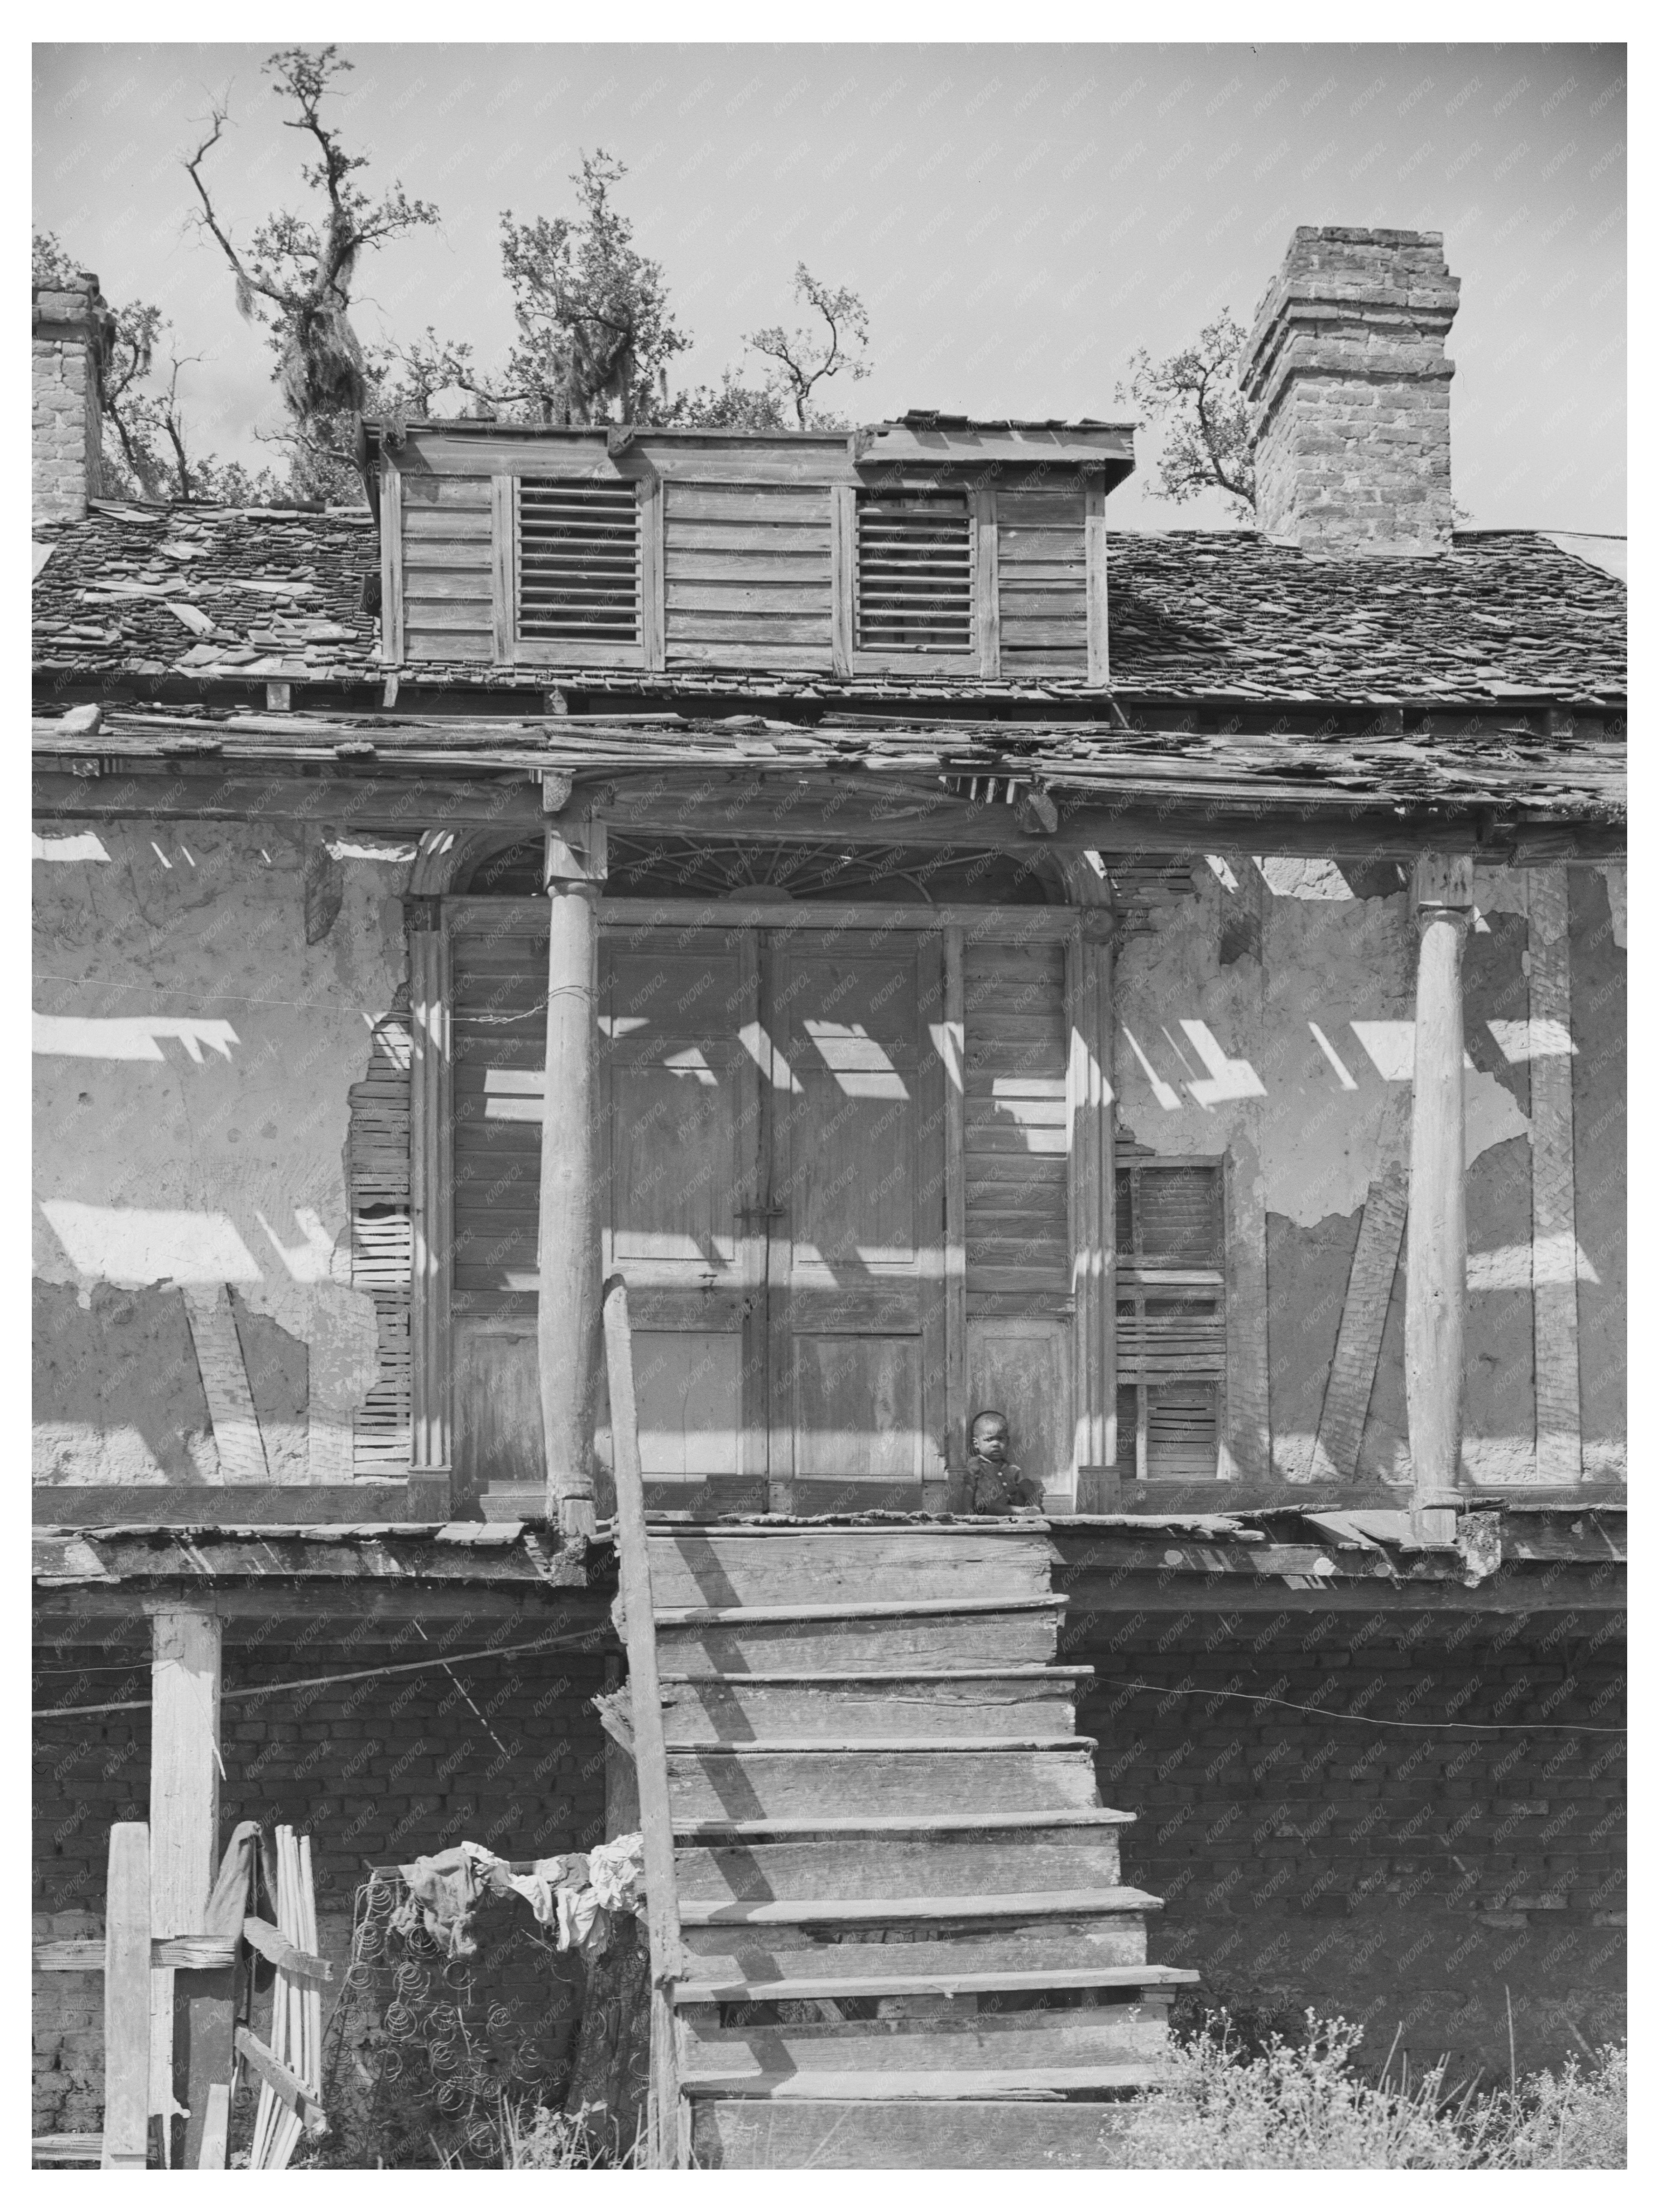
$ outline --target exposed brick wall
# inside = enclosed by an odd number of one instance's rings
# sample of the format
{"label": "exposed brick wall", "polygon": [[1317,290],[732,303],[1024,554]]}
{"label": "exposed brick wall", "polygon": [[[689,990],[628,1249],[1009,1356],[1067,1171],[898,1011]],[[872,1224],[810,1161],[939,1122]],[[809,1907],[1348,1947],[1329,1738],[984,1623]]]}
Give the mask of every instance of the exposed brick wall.
{"label": "exposed brick wall", "polygon": [[[1125,1879],[1166,1899],[1152,1931],[1152,1957],[1201,1970],[1206,1995],[1363,2019],[1379,2062],[1398,2029],[1415,2066],[1449,2052],[1458,2066],[1486,2065],[1508,2077],[1507,1990],[1522,2067],[1553,2063],[1623,2028],[1625,1750],[1622,1736],[1587,1732],[1624,1724],[1624,1618],[1330,1614],[1088,1621],[1073,1652],[1097,1671],[1080,1725],[1096,1738],[1103,1797],[1139,1816],[1124,1837]],[[1331,1719],[1219,1696],[1221,1690],[1246,1690],[1370,1719]],[[1450,1720],[1540,1723],[1483,1735],[1431,1727]]]}
{"label": "exposed brick wall", "polygon": [[[353,1897],[371,1866],[395,1864],[470,1838],[515,1859],[592,1846],[605,1834],[605,1739],[589,1700],[604,1686],[604,1661],[597,1654],[553,1652],[356,1682],[224,1707],[221,1838],[240,1819],[289,1823],[312,1838],[321,1947],[341,1975],[350,1952]],[[101,1934],[109,1828],[116,1820],[146,1818],[149,1747],[148,1711],[37,1724],[34,1763],[33,1929],[36,1938]],[[34,2125],[37,2132],[92,2130],[100,2124],[102,2075],[101,1978],[52,1973],[35,1977]],[[580,1979],[572,1962],[554,1963],[527,1940],[534,1928],[526,1906],[494,1911],[477,1975],[478,2004],[512,2000],[537,2025],[537,2054],[552,2069],[568,2051],[580,2014]],[[234,1622],[226,1633],[225,1689],[410,1660],[422,1654],[418,1636],[379,1630],[374,1639],[249,1642]],[[148,1696],[148,1656],[130,1643],[41,1650],[37,1705]],[[113,1668],[131,1672],[59,1674],[58,1668]],[[477,1649],[476,1632],[454,1648]]]}
{"label": "exposed brick wall", "polygon": [[100,295],[95,276],[81,276],[78,289],[62,292],[35,287],[33,301],[32,380],[32,493],[34,514],[46,520],[81,520],[86,515],[88,494],[96,497],[102,490],[101,418],[94,351],[108,345],[113,320]]}
{"label": "exposed brick wall", "polygon": [[1437,552],[1449,550],[1452,522],[1449,440],[1449,363],[1443,349],[1458,301],[1458,282],[1447,272],[1440,233],[1301,227],[1260,308],[1246,349],[1244,382],[1255,441],[1256,520],[1268,538],[1329,554]]}

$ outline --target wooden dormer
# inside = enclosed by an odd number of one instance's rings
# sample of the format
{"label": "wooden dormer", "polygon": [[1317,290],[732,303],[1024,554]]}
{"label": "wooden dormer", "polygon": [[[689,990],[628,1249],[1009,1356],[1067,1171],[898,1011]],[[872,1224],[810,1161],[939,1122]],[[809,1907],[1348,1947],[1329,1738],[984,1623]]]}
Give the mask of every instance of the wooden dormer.
{"label": "wooden dormer", "polygon": [[388,662],[562,672],[600,668],[820,671],[844,678],[900,672],[968,683],[1055,672],[1103,685],[1108,679],[1104,498],[1134,465],[1130,425],[996,422],[915,414],[851,432],[755,433],[554,427],[462,421],[378,428],[383,548],[383,656]]}

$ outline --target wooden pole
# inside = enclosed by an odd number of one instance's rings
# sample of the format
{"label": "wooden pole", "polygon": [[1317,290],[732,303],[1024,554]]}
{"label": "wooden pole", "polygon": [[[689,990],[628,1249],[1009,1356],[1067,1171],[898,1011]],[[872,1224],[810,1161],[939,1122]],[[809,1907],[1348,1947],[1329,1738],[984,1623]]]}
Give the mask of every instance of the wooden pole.
{"label": "wooden pole", "polygon": [[626,1287],[619,1274],[605,1285],[603,1310],[616,1476],[618,1568],[635,1743],[635,1764],[643,1844],[651,1983],[650,2076],[646,2163],[654,2169],[672,2169],[680,2166],[679,2072],[672,1992],[682,1964],[672,1811],[657,1660]]}
{"label": "wooden pole", "polygon": [[[212,1611],[152,1607],[152,1728],[149,1805],[149,1913],[153,1934],[162,1938],[201,1932],[217,1865],[220,1771],[218,1747],[222,1623]],[[169,2165],[174,2164],[173,2117],[185,2101],[176,2092],[174,2061],[174,1969],[156,1968],[151,1981],[151,2110],[161,2115]]]}
{"label": "wooden pole", "polygon": [[600,1235],[597,1181],[597,898],[605,872],[603,824],[586,823],[548,828],[546,866],[550,912],[547,1029],[539,1202],[538,1358],[546,1461],[548,1512],[563,1537],[592,1537],[595,1529],[593,1441],[598,1394]]}
{"label": "wooden pole", "polygon": [[1419,935],[1407,1239],[1406,1372],[1409,1441],[1413,1470],[1413,1525],[1419,1541],[1448,1545],[1455,1539],[1462,1434],[1467,1249],[1462,967],[1464,942],[1473,920],[1474,863],[1470,856],[1429,854],[1416,862],[1414,892]]}
{"label": "wooden pole", "polygon": [[149,1861],[149,1834],[145,1823],[116,1823],[111,1830],[106,1899],[104,1984],[105,2105],[100,2164],[103,2170],[144,2170],[147,2161],[148,2120],[149,2107],[151,2004]]}

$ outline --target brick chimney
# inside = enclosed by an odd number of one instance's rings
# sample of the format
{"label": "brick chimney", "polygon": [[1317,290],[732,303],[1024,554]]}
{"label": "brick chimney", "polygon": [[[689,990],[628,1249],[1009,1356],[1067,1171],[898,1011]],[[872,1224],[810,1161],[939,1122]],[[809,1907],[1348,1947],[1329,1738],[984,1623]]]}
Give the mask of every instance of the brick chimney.
{"label": "brick chimney", "polygon": [[100,365],[107,363],[112,346],[115,319],[100,295],[97,276],[81,271],[64,290],[36,284],[33,295],[32,395],[33,513],[44,521],[84,519],[88,497],[101,495],[102,480]]}
{"label": "brick chimney", "polygon": [[1449,383],[1455,369],[1443,348],[1458,304],[1459,281],[1447,272],[1442,233],[1300,226],[1260,308],[1245,350],[1243,383],[1255,436],[1257,526],[1270,540],[1328,556],[1428,555],[1445,551],[1450,544]]}

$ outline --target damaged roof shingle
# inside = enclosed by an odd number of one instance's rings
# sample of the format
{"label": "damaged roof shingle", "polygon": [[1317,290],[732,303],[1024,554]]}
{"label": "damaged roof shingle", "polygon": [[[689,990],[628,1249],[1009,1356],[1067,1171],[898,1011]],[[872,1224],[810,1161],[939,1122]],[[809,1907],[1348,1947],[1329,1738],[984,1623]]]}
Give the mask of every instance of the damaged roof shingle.
{"label": "damaged roof shingle", "polygon": [[[1110,691],[1120,699],[1492,702],[1516,696],[1619,701],[1626,685],[1626,592],[1622,583],[1537,532],[1459,532],[1448,554],[1407,560],[1317,560],[1246,532],[1109,532]],[[94,509],[84,521],[40,528],[51,555],[34,581],[35,665],[44,672],[85,678],[222,672],[226,677],[379,684],[386,674],[364,588],[380,569],[376,536],[368,514],[156,507]],[[822,672],[585,669],[567,672],[591,693],[723,694],[841,698],[1097,696],[1081,675],[1047,674],[998,682],[928,675],[836,679]],[[552,672],[459,663],[416,663],[402,671],[405,682],[540,692]],[[173,605],[193,608],[209,627],[185,626]]]}

